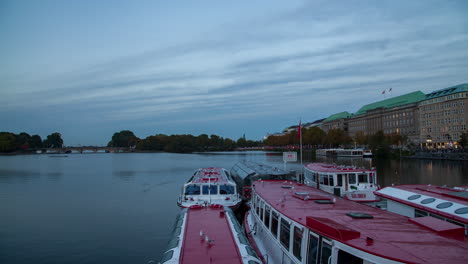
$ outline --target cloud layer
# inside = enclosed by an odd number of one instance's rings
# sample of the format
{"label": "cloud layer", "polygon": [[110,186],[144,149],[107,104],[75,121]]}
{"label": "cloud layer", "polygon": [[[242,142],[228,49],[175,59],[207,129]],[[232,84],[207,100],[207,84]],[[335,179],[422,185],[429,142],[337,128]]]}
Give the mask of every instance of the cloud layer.
{"label": "cloud layer", "polygon": [[[268,16],[251,17],[214,27],[194,39],[166,47],[158,47],[135,54],[130,52],[106,61],[89,60],[89,66],[72,71],[33,79],[4,76],[1,81],[0,117],[8,130],[34,132],[34,128],[44,132],[52,126],[57,130],[65,131],[72,144],[84,141],[97,144],[109,139],[97,131],[110,133],[126,128],[133,130],[141,137],[156,133],[216,133],[236,139],[245,133],[255,139],[261,138],[265,133],[278,131],[299,120],[312,121],[342,111],[356,111],[360,106],[381,99],[380,92],[391,86],[395,95],[421,90],[427,92],[465,82],[468,70],[468,23],[463,11],[467,11],[465,2],[442,3],[425,1],[408,3],[352,2],[334,4],[318,1],[287,10],[277,10]],[[82,139],[76,128],[87,127],[86,137],[95,139]]]}

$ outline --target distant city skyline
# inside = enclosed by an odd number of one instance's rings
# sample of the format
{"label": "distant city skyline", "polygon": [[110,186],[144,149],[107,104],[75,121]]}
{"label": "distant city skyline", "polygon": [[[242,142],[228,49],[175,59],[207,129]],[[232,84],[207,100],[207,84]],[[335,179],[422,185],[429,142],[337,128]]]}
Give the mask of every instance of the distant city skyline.
{"label": "distant city skyline", "polygon": [[237,1],[233,2],[205,1],[169,2],[165,1],[0,1],[0,68],[0,131],[37,134],[43,138],[54,132],[60,132],[66,145],[105,145],[116,131],[131,130],[140,138],[156,134],[213,134],[236,140],[244,136],[248,139],[260,140],[268,133],[274,133],[294,124],[311,122],[343,111],[354,112],[364,105],[389,98],[389,88],[393,97],[420,90],[425,93],[468,82],[468,1]]}

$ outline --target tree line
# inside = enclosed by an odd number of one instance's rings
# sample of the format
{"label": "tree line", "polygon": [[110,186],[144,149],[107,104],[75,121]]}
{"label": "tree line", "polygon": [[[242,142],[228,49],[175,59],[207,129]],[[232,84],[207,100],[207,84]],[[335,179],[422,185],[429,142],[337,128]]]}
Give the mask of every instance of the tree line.
{"label": "tree line", "polygon": [[27,133],[23,132],[16,134],[9,132],[0,132],[0,152],[5,153],[15,152],[20,151],[25,151],[46,148],[61,148],[63,145],[63,140],[60,133],[56,132],[49,135],[44,140],[38,135],[32,135],[32,136]]}
{"label": "tree line", "polygon": [[202,134],[198,136],[194,136],[189,134],[175,135],[155,134],[142,139],[138,138],[131,130],[124,130],[114,134],[107,146],[110,147],[124,147],[134,149],[138,151],[159,151],[181,153],[212,151],[228,151],[233,150],[239,147],[257,147],[262,145],[261,141],[246,140],[244,136],[235,141],[229,138],[224,138],[213,134],[209,136],[206,134]]}

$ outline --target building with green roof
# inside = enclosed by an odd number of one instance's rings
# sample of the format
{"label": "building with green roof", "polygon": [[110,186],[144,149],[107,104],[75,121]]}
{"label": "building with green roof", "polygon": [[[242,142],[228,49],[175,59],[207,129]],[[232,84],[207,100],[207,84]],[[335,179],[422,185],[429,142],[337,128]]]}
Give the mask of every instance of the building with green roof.
{"label": "building with green roof", "polygon": [[366,112],[380,108],[388,109],[392,108],[406,105],[416,103],[424,99],[425,99],[425,94],[420,91],[415,91],[417,92],[414,92],[395,97],[369,104],[366,105],[360,108],[355,114],[356,115],[365,114]]}
{"label": "building with green roof", "polygon": [[348,131],[347,123],[347,119],[353,115],[347,112],[341,112],[332,115],[327,118],[323,121],[322,128],[325,132],[327,132],[331,129],[340,129],[346,132]]}
{"label": "building with green roof", "polygon": [[419,105],[420,119],[420,142],[422,146],[430,148],[457,148],[462,133],[468,132],[468,83],[462,84],[434,91],[426,95]]}

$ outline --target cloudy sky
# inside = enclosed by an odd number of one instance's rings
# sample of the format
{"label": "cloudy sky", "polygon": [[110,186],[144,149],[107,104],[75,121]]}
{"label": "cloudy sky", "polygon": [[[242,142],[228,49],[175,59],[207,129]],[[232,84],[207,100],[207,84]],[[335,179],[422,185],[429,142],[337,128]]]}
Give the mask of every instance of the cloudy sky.
{"label": "cloudy sky", "polygon": [[45,136],[56,131],[61,133],[66,145],[103,145],[109,141],[113,133],[126,129],[132,130],[140,138],[155,134],[215,134],[236,140],[244,134],[249,139],[259,140],[267,133],[278,132],[290,125],[313,121],[341,111],[355,112],[363,105],[383,99],[382,91],[391,87],[395,96],[419,90],[426,93],[468,81],[468,1],[406,1],[274,1],[268,0],[240,1],[42,1],[0,0],[0,131],[23,132]]}

